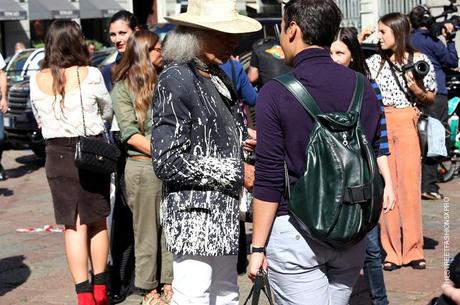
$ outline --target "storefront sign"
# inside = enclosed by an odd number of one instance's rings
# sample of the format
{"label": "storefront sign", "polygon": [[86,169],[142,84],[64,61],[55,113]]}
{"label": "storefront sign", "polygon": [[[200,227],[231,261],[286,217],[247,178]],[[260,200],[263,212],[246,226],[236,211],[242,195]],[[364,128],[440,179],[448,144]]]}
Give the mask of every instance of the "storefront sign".
{"label": "storefront sign", "polygon": [[52,19],[74,19],[79,18],[79,11],[77,10],[53,10],[51,11],[52,17]]}
{"label": "storefront sign", "polygon": [[27,15],[26,11],[14,11],[0,10],[0,20],[22,20],[27,19]]}
{"label": "storefront sign", "polygon": [[102,9],[101,11],[103,19],[104,18],[109,18],[113,16],[114,14],[118,12],[118,9]]}

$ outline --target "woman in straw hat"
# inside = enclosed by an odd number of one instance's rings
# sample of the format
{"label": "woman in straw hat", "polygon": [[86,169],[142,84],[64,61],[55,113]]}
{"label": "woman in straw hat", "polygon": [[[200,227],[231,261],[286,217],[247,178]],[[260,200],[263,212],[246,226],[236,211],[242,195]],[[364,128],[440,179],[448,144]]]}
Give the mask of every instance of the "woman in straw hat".
{"label": "woman in straw hat", "polygon": [[256,20],[237,14],[235,1],[213,0],[191,0],[186,13],[165,19],[178,25],[174,31],[169,34],[164,47],[164,58],[169,63],[159,77],[153,107],[152,152],[155,173],[163,182],[163,200],[159,211],[168,249],[173,253],[173,295],[172,304],[238,304],[238,294],[236,265],[238,248],[239,222],[239,195],[243,187],[252,188],[253,168],[242,161],[242,141],[245,135],[242,116],[232,84],[218,65],[227,61],[238,43],[238,34],[258,31],[262,27]]}

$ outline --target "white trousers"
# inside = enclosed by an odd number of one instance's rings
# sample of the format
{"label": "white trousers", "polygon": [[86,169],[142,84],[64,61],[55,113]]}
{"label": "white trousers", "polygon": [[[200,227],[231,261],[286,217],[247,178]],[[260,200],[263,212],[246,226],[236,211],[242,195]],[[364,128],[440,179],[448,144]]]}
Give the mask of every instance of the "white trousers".
{"label": "white trousers", "polygon": [[289,221],[289,216],[281,216],[276,218],[271,233],[267,249],[268,276],[275,300],[276,305],[347,305],[355,282],[363,265],[367,242],[365,238],[357,244],[343,251],[340,251],[323,246],[309,239],[303,238]]}
{"label": "white trousers", "polygon": [[237,259],[237,255],[227,256],[204,256],[182,255],[174,255],[173,260],[173,270],[174,278],[172,283],[173,291],[172,305],[238,305],[239,297],[237,281],[237,271],[236,267]]}

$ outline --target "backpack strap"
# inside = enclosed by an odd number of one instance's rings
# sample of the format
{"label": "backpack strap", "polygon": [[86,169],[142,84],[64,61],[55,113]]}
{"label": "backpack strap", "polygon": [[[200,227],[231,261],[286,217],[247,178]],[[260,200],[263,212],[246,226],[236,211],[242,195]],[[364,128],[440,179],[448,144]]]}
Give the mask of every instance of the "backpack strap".
{"label": "backpack strap", "polygon": [[[306,111],[316,120],[317,115],[322,113],[321,112],[314,99],[305,87],[291,73],[287,73],[275,78],[275,80],[279,82],[295,96],[297,101],[301,104]],[[363,97],[364,89],[364,77],[361,73],[355,72],[356,78],[356,82],[353,96],[352,101],[349,107],[348,111],[354,111],[359,114],[361,109]]]}
{"label": "backpack strap", "polygon": [[360,73],[356,72],[355,71],[356,78],[356,82],[354,91],[352,101],[349,107],[348,111],[354,111],[358,113],[358,115],[360,114],[361,110],[362,103],[364,90],[364,75]]}
{"label": "backpack strap", "polygon": [[294,77],[292,73],[288,73],[281,75],[274,79],[280,83],[293,94],[296,99],[311,116],[312,116],[315,121],[317,120],[317,115],[322,113],[321,112],[314,99],[305,87]]}

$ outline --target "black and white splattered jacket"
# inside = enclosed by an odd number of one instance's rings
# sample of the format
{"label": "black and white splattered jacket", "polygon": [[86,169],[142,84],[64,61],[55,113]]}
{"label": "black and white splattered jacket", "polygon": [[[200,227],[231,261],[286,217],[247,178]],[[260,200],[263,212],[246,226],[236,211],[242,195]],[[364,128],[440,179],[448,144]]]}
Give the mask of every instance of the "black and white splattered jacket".
{"label": "black and white splattered jacket", "polygon": [[191,65],[184,64],[180,65],[173,62],[168,65],[160,75],[156,89],[153,108],[152,151],[153,164],[156,175],[163,180],[163,198],[160,210],[160,217],[169,250],[175,254],[212,256],[236,254],[238,247],[239,223],[239,196],[243,183],[243,168],[241,143],[243,132],[242,115],[238,103],[234,103],[221,96],[209,78],[202,77]]}

